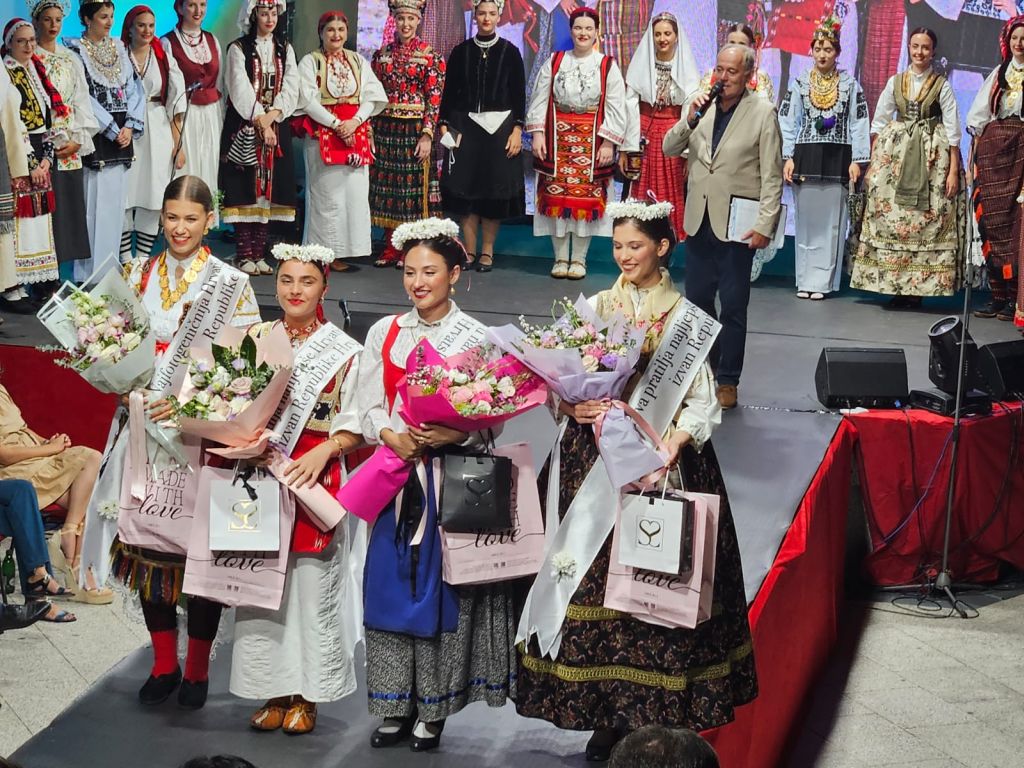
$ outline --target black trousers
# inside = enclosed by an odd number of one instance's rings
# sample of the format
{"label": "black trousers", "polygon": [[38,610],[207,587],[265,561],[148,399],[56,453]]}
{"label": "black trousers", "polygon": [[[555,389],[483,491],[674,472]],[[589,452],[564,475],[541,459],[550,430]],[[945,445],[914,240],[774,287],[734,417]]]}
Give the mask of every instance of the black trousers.
{"label": "black trousers", "polygon": [[[710,361],[715,370],[718,385],[738,385],[743,365],[747,323],[747,311],[750,294],[750,280],[754,251],[745,244],[718,240],[706,215],[697,232],[686,239],[685,294],[688,299],[720,321],[723,327],[711,352]],[[721,312],[716,311],[716,294],[720,300]]]}

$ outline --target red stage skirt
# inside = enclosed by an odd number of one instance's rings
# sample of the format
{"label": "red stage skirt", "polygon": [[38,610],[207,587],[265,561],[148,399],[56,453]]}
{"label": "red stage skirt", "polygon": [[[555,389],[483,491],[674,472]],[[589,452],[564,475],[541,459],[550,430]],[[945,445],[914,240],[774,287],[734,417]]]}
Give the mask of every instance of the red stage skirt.
{"label": "red stage skirt", "polygon": [[671,222],[678,239],[682,242],[686,235],[683,227],[685,188],[687,176],[687,161],[680,157],[669,157],[664,154],[662,147],[664,136],[680,119],[681,107],[673,106],[655,110],[650,104],[640,103],[640,120],[641,134],[647,141],[640,178],[630,185],[630,195],[637,199],[645,199],[650,191],[659,201],[669,201],[674,207]]}
{"label": "red stage skirt", "polygon": [[549,142],[549,148],[556,147],[555,176],[539,174],[537,185],[538,193],[537,213],[553,218],[564,218],[585,221],[597,221],[603,217],[606,204],[606,178],[594,179],[594,168],[599,138],[596,134],[594,113],[570,113],[555,109],[556,140]]}

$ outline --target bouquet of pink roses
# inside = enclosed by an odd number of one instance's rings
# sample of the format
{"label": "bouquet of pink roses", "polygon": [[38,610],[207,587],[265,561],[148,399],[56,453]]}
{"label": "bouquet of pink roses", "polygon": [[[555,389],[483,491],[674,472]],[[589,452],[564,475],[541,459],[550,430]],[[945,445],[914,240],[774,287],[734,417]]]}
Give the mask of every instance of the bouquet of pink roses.
{"label": "bouquet of pink roses", "polygon": [[[398,414],[409,425],[436,424],[465,432],[475,432],[490,429],[547,401],[547,388],[544,381],[511,355],[495,359],[489,348],[476,348],[444,358],[424,339],[412,351],[407,359],[406,374],[397,384],[401,402]],[[399,457],[387,446],[381,445],[337,493],[337,499],[346,510],[371,523],[395,496],[407,480],[412,465]]]}

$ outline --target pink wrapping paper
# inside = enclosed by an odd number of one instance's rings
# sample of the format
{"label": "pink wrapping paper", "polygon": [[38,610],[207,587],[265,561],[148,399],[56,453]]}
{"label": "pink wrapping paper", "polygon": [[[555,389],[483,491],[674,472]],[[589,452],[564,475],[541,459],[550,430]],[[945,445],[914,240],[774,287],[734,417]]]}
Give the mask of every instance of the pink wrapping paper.
{"label": "pink wrapping paper", "polygon": [[335,528],[344,518],[346,511],[339,503],[337,499],[318,482],[312,486],[295,487],[287,484],[284,472],[293,461],[279,451],[275,451],[268,467],[271,472],[290,493],[303,504],[313,523],[322,531],[326,532]]}
{"label": "pink wrapping paper", "polygon": [[619,489],[632,483],[648,486],[663,477],[664,467],[669,455],[667,447],[648,422],[634,409],[623,401],[613,400],[610,409],[595,420],[594,431],[600,453],[613,488]]}
{"label": "pink wrapping paper", "polygon": [[244,605],[276,611],[280,606],[285,582],[294,514],[294,506],[288,493],[282,489],[280,507],[280,551],[275,553],[251,553],[212,552],[209,547],[210,486],[214,479],[232,480],[234,470],[203,467],[199,472],[198,502],[195,508],[195,518],[188,544],[186,564],[182,589],[186,594],[204,597],[229,606]]}
{"label": "pink wrapping paper", "polygon": [[619,564],[619,524],[615,525],[604,601],[604,607],[625,612],[642,621],[669,628],[692,628],[711,617],[716,556],[720,498],[716,495],[686,492],[682,495],[695,502],[693,569],[691,573],[676,576],[633,568]]}
{"label": "pink wrapping paper", "polygon": [[[539,378],[530,379],[519,391],[524,403],[514,412],[491,416],[467,417],[458,413],[450,402],[441,394],[424,395],[419,387],[410,386],[404,376],[397,385],[401,401],[399,415],[410,425],[436,424],[468,433],[490,429],[528,410],[547,402],[547,388]],[[362,464],[335,495],[343,509],[371,524],[403,487],[413,464],[404,461],[387,446],[381,444],[367,461]],[[451,369],[468,361],[482,359],[478,348],[444,358],[424,339],[409,354],[406,364],[407,375],[421,366],[442,365]],[[528,370],[518,361],[508,357],[495,370],[496,375],[520,375]]]}
{"label": "pink wrapping paper", "polygon": [[441,529],[443,553],[443,579],[448,584],[474,584],[508,580],[536,574],[543,562],[545,545],[543,521],[536,476],[529,443],[515,443],[495,448],[493,454],[510,458],[514,465],[513,514],[514,527],[511,533],[449,533]]}
{"label": "pink wrapping paper", "polygon": [[[265,389],[247,408],[230,421],[212,421],[204,419],[179,418],[180,432],[194,435],[229,447],[243,449],[254,449],[257,444],[269,438],[265,433],[265,428],[274,414],[286,389],[292,370],[294,359],[290,343],[286,333],[281,326],[276,326],[265,337],[256,340],[257,350],[257,362],[265,361],[278,369]],[[237,348],[246,334],[246,330],[225,324],[218,337],[217,344],[223,346]],[[187,370],[187,366],[181,366],[184,374],[177,383],[176,394],[181,402],[189,400],[194,392]],[[191,347],[190,352],[196,359],[205,359],[213,363],[212,352],[209,347]],[[230,458],[240,458],[236,455]]]}

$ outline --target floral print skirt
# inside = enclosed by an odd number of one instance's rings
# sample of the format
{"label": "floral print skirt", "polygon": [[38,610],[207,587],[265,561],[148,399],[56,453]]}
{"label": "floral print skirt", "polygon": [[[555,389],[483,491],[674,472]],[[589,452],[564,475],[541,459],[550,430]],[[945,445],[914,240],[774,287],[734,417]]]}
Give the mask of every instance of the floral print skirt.
{"label": "floral print skirt", "polygon": [[910,134],[907,122],[893,121],[878,136],[865,184],[866,202],[859,247],[854,260],[851,287],[889,295],[922,296],[954,295],[961,280],[960,268],[966,230],[966,202],[962,193],[951,200],[945,196],[945,185],[950,166],[950,150],[941,121],[922,128],[929,179],[928,207],[921,211],[901,206],[895,199]]}
{"label": "floral print skirt", "polygon": [[[650,724],[703,730],[733,721],[735,708],[756,698],[757,684],[739,551],[720,467],[710,442],[700,454],[688,446],[681,461],[686,487],[694,491],[719,494],[722,498],[715,578],[712,618],[691,629],[660,627],[602,607],[611,546],[610,536],[582,581],[571,602],[562,628],[563,638],[557,660],[541,658],[534,643],[521,651],[516,703],[519,714],[545,719],[564,729],[587,730],[614,728],[629,731]],[[561,445],[563,460],[558,513],[563,516],[599,453],[591,428],[571,422]]]}

